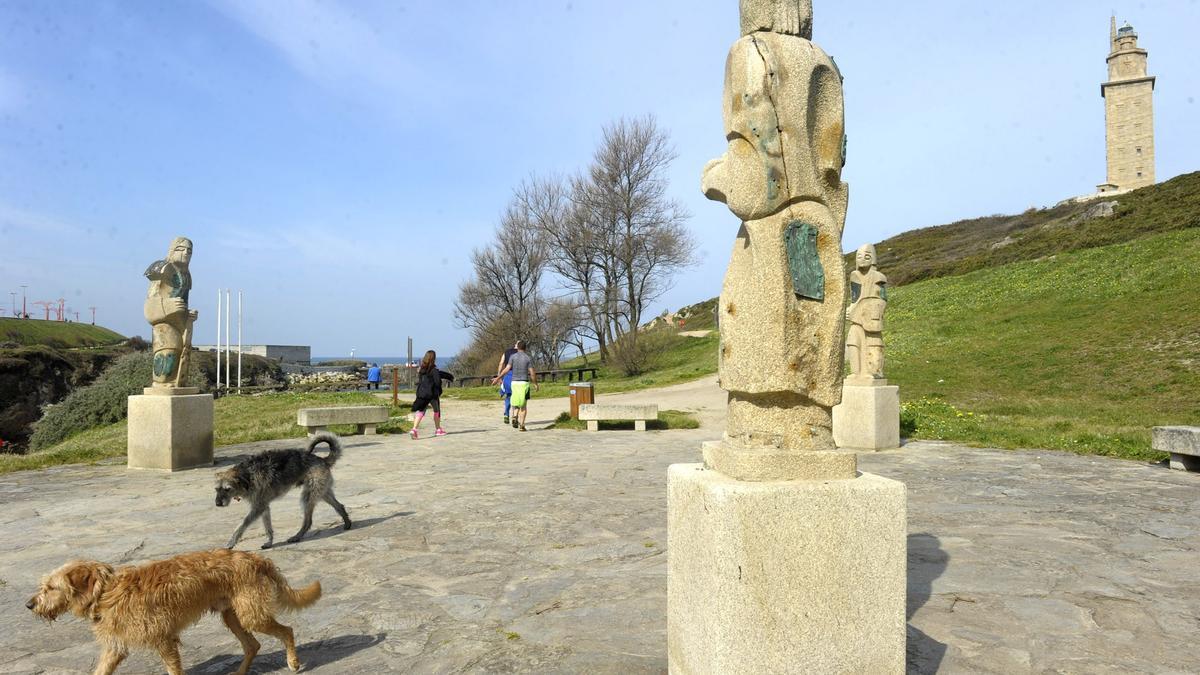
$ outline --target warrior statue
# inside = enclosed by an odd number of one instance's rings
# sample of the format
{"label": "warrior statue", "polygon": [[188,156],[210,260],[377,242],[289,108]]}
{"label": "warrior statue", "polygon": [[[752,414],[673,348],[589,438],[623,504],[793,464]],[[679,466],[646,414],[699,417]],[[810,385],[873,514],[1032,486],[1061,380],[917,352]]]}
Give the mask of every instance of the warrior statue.
{"label": "warrior statue", "polygon": [[165,260],[160,260],[151,264],[144,273],[150,282],[144,309],[144,316],[151,325],[153,333],[153,388],[180,388],[185,386],[188,356],[191,346],[192,325],[198,313],[188,309],[188,296],[192,285],[189,267],[193,244],[188,238],[180,237],[174,240]]}
{"label": "warrior statue", "polygon": [[840,401],[845,287],[841,240],[848,200],[848,186],[840,180],[845,153],[842,78],[834,61],[811,40],[812,0],[740,0],[742,37],[732,46],[726,62],[723,116],[728,146],[724,155],[705,166],[701,186],[707,198],[723,202],[741,222],[720,297],[719,380],[730,398],[722,451],[761,464],[763,457],[789,455],[781,461],[795,467],[795,453],[802,452],[809,467],[824,466],[822,475],[854,477],[854,457],[825,455],[832,450],[831,407]]}
{"label": "warrior statue", "polygon": [[865,380],[882,382],[883,374],[884,347],[882,335],[884,311],[887,305],[886,276],[875,268],[876,252],[874,245],[866,244],[858,249],[856,255],[856,269],[849,275],[851,300],[851,305],[847,308],[845,316],[850,323],[846,341],[846,357],[850,365],[850,380]]}

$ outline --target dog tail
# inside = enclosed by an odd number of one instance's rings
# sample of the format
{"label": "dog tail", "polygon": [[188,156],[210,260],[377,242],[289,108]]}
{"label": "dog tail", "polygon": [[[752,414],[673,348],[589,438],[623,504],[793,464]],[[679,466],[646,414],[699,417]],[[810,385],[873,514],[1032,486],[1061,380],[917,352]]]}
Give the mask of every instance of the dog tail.
{"label": "dog tail", "polygon": [[337,435],[327,431],[317,432],[309,441],[308,446],[308,452],[312,453],[318,444],[325,443],[329,446],[329,453],[323,458],[331,468],[337,462],[342,453],[342,446],[339,438]]}
{"label": "dog tail", "polygon": [[278,591],[278,600],[281,607],[288,610],[297,610],[305,608],[316,602],[322,595],[322,588],[319,581],[315,581],[311,584],[299,590],[291,588],[280,575],[276,580]]}

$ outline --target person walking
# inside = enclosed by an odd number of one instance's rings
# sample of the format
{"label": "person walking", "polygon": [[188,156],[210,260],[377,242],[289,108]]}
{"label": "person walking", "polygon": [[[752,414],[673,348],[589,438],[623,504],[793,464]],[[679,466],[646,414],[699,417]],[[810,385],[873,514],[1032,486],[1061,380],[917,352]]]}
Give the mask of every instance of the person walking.
{"label": "person walking", "polygon": [[432,406],[435,428],[435,436],[445,436],[446,432],[441,425],[440,398],[442,391],[442,385],[441,380],[453,381],[454,376],[447,372],[439,370],[436,365],[436,352],[430,349],[424,355],[418,368],[418,380],[416,388],[416,397],[412,405],[411,409],[415,416],[414,423],[411,433],[411,438],[415,440],[419,438],[418,428],[423,420],[427,408]]}
{"label": "person walking", "polygon": [[380,385],[381,377],[381,370],[377,363],[372,363],[367,374],[367,387],[368,391],[372,389],[378,390]]}
{"label": "person walking", "polygon": [[531,357],[525,352],[526,346],[524,341],[517,341],[515,347],[517,352],[510,357],[507,366],[492,380],[492,386],[501,381],[504,375],[512,372],[511,392],[511,407],[516,410],[511,417],[513,427],[526,432],[527,405],[531,385],[536,389],[540,389]]}
{"label": "person walking", "polygon": [[[511,371],[503,375],[500,389],[500,393],[504,400],[504,408],[503,423],[507,426],[510,422],[511,400],[512,390],[511,386],[512,382],[512,374]],[[500,377],[511,356],[517,352],[515,345],[505,351],[497,366],[497,377]]]}

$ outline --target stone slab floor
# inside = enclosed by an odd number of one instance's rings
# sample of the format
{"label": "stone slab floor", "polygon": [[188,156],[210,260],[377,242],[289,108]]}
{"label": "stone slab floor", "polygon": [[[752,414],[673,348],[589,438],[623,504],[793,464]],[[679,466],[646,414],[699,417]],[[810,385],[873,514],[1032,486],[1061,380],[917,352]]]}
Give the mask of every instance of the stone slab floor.
{"label": "stone slab floor", "polygon": [[[318,506],[314,536],[267,552],[296,586],[319,578],[326,594],[314,607],[283,619],[294,626],[306,670],[321,673],[585,672],[594,674],[666,671],[666,468],[670,463],[698,461],[700,442],[720,435],[712,408],[699,410],[705,425],[695,431],[586,433],[533,429],[525,434],[500,426],[497,405],[446,402],[448,436],[413,441],[406,437],[348,437],[346,454],[335,469],[339,494],[358,526],[343,533],[331,508]],[[901,450],[862,457],[862,469],[904,481],[909,488],[909,671],[922,673],[1131,672],[1200,673],[1200,590],[1196,583],[1200,522],[1200,476],[1132,462],[1051,452],[985,450],[915,441]],[[245,502],[220,510],[213,505],[212,469],[168,475],[127,471],[119,464],[0,475],[0,673],[82,673],[93,668],[97,652],[86,623],[72,617],[47,626],[23,608],[41,575],[74,556],[128,564],[221,545],[245,513]],[[215,616],[184,632],[184,661],[189,673],[230,673],[240,659],[238,645]],[[282,541],[300,524],[297,494],[276,502],[273,521]],[[266,636],[254,672],[286,671],[280,644]],[[225,465],[248,453],[297,442],[273,441],[222,449],[218,464]],[[161,673],[158,657],[142,653],[129,658],[121,673]],[[534,400],[534,416],[543,426],[563,404]],[[257,550],[264,533],[256,524],[239,547]]]}

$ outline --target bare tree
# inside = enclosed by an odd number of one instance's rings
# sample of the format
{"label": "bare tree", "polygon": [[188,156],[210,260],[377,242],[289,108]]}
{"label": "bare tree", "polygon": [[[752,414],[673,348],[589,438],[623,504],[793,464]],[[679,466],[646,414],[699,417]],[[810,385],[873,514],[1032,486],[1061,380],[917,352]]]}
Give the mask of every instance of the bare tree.
{"label": "bare tree", "polygon": [[517,187],[516,196],[543,237],[547,248],[547,266],[554,274],[560,287],[585,313],[587,320],[576,327],[576,334],[581,338],[595,340],[602,360],[607,359],[607,347],[613,336],[611,324],[615,295],[610,277],[604,272],[612,266],[605,264],[605,255],[611,248],[603,238],[604,232],[590,221],[587,206],[578,199],[586,183],[579,177],[568,179],[553,177],[542,179],[532,177]]}
{"label": "bare tree", "polygon": [[505,211],[497,228],[493,247],[473,250],[472,257],[474,279],[461,285],[454,309],[454,315],[460,326],[470,330],[474,341],[502,345],[521,339],[534,343],[542,322],[542,276],[546,267],[545,247],[536,229],[530,224],[528,212],[514,200]]}
{"label": "bare tree", "polygon": [[[666,172],[676,155],[666,132],[649,116],[630,120],[622,119],[606,127],[590,165],[583,173],[570,177],[528,178],[517,187],[498,227],[495,246],[472,252],[475,279],[461,286],[454,313],[461,326],[472,330],[474,352],[481,341],[499,344],[518,338],[525,339],[541,361],[556,367],[566,347],[595,340],[606,363],[616,350],[620,366],[629,374],[637,373],[645,364],[637,333],[648,306],[669,289],[676,272],[695,263],[696,242],[685,226],[689,215],[680,204],[668,196]],[[549,302],[542,276],[552,276],[562,294]]]}
{"label": "bare tree", "polygon": [[630,119],[622,119],[604,128],[602,140],[583,179],[577,182],[572,193],[593,230],[593,239],[601,248],[594,256],[600,275],[606,280],[602,285],[609,306],[611,328],[626,350],[636,353],[638,349],[638,328],[649,305],[671,287],[673,275],[696,262],[696,242],[685,226],[689,215],[685,208],[667,194],[668,183],[666,173],[676,154],[665,131],[658,127],[652,116]]}

